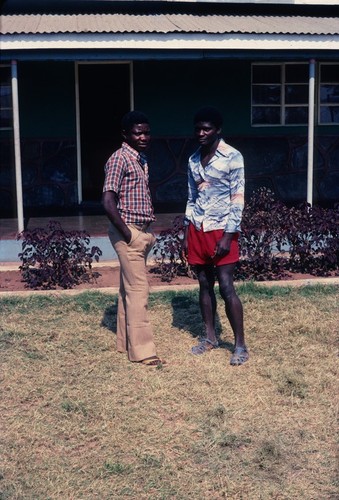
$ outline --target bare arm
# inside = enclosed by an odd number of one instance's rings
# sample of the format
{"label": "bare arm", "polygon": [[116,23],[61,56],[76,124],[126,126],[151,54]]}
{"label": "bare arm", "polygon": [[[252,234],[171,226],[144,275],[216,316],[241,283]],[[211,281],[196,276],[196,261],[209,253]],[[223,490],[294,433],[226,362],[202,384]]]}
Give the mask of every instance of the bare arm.
{"label": "bare arm", "polygon": [[184,261],[188,260],[187,259],[188,249],[188,226],[185,226],[184,229],[184,236],[182,244],[181,252],[181,256]]}
{"label": "bare arm", "polygon": [[231,244],[233,237],[235,233],[225,233],[225,231],[221,239],[216,243],[215,254],[217,256],[223,256],[227,255],[230,251]]}
{"label": "bare arm", "polygon": [[229,254],[233,236],[239,231],[244,203],[244,164],[242,156],[238,151],[231,160],[230,177],[230,188],[231,192],[230,197],[231,199],[230,212],[224,233],[221,239],[217,243],[215,251],[215,255],[222,256]]}
{"label": "bare arm", "polygon": [[118,210],[117,205],[117,194],[113,191],[107,191],[103,193],[102,202],[103,206],[107,215],[109,219],[112,223],[119,231],[122,235],[127,243],[129,243],[131,239],[131,232],[130,230],[122,219]]}

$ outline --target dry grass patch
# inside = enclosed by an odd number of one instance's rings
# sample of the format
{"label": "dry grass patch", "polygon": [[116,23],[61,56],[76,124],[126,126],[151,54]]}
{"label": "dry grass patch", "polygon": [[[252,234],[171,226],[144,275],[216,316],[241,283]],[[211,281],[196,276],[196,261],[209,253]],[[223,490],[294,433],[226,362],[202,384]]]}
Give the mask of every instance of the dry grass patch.
{"label": "dry grass patch", "polygon": [[152,369],[130,362],[115,350],[116,297],[98,293],[86,293],[72,297],[41,296],[3,298],[1,326],[2,392],[0,419],[2,467],[0,485],[0,499],[169,499],[331,499],[337,498],[336,463],[337,368],[336,347],[338,316],[338,290],[334,287],[281,288],[273,289],[245,285],[238,288],[244,305],[247,337],[251,358],[243,367],[230,367],[229,360],[233,340],[220,301],[218,305],[218,326],[223,348],[197,358],[188,353],[202,329],[197,292],[171,292],[152,294],[150,301],[150,314],[160,355],[166,358],[168,366],[161,369]]}

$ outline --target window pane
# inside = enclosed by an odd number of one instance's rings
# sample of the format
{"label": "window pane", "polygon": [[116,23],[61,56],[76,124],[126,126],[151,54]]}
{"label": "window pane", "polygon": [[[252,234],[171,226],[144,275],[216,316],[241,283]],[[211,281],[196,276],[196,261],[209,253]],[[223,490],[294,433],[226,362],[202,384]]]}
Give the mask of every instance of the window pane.
{"label": "window pane", "polygon": [[322,85],[320,89],[320,102],[323,103],[339,103],[339,85]]}
{"label": "window pane", "polygon": [[291,108],[286,108],[285,113],[285,124],[307,124],[308,122],[308,108],[306,107],[295,107]]}
{"label": "window pane", "polygon": [[10,85],[11,83],[11,68],[9,67],[0,67],[0,85]]}
{"label": "window pane", "polygon": [[281,65],[252,65],[252,73],[253,83],[280,83],[281,79]]}
{"label": "window pane", "polygon": [[4,87],[0,87],[0,108],[12,107],[11,90],[11,88],[7,86],[2,86]]}
{"label": "window pane", "polygon": [[4,110],[1,110],[0,117],[0,128],[11,128],[12,126],[12,110],[8,109]]}
{"label": "window pane", "polygon": [[281,87],[278,85],[254,85],[252,91],[252,104],[280,104],[280,99]]}
{"label": "window pane", "polygon": [[286,85],[285,90],[285,100],[286,104],[307,104],[308,102],[308,85]]}
{"label": "window pane", "polygon": [[339,124],[339,106],[321,106],[320,109],[320,123],[325,124],[325,123],[332,124]]}
{"label": "window pane", "polygon": [[338,83],[339,81],[339,64],[332,64],[326,65],[328,64],[325,64],[321,65],[321,82],[327,83]]}
{"label": "window pane", "polygon": [[287,64],[285,67],[285,81],[288,83],[304,83],[308,82],[309,76],[309,68],[307,64],[297,65],[299,64]]}
{"label": "window pane", "polygon": [[12,111],[11,77],[11,68],[6,66],[7,67],[0,67],[0,128],[12,128]]}
{"label": "window pane", "polygon": [[263,107],[252,107],[252,124],[257,125],[261,124],[264,125],[274,124],[279,125],[280,123],[280,107]]}

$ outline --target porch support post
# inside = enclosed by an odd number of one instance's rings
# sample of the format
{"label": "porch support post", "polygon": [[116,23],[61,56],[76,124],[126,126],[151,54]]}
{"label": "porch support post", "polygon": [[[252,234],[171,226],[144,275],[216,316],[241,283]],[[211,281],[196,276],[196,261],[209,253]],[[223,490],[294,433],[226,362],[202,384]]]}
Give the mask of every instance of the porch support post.
{"label": "porch support post", "polygon": [[311,206],[313,203],[313,181],[314,159],[314,114],[315,90],[315,60],[311,58],[309,66],[309,101],[308,106],[309,110],[308,123],[308,150],[307,173],[307,201]]}
{"label": "porch support post", "polygon": [[15,171],[16,185],[17,218],[18,220],[18,233],[22,232],[24,229],[23,202],[22,179],[21,153],[20,140],[19,104],[18,93],[17,66],[17,62],[13,59],[11,62],[12,96],[13,112],[14,146]]}
{"label": "porch support post", "polygon": [[76,138],[77,160],[77,188],[78,204],[80,205],[83,200],[82,183],[81,152],[81,148],[80,125],[80,106],[79,83],[79,70],[78,65],[76,62],[74,66],[75,76],[75,89],[76,111]]}

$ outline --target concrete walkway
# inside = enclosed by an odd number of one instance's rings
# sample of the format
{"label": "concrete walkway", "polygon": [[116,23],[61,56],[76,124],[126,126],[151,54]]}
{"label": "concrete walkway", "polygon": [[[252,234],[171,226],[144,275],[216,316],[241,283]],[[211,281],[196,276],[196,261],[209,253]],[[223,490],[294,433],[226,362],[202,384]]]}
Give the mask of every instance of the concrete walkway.
{"label": "concrete walkway", "polygon": [[[78,215],[80,216],[58,217],[40,217],[30,218],[27,223],[27,230],[31,230],[35,228],[45,228],[49,222],[52,220],[60,223],[62,228],[66,231],[80,231],[85,230],[90,236],[90,247],[97,246],[101,249],[102,253],[99,261],[108,261],[118,259],[112,247],[107,234],[109,222],[105,215],[98,215],[88,216]],[[0,219],[0,264],[10,262],[20,262],[18,255],[22,250],[22,241],[17,240],[17,219]],[[162,231],[171,227],[173,222],[176,217],[182,215],[177,213],[166,213],[164,214],[155,214],[156,220],[151,226],[155,234],[159,234]]]}

